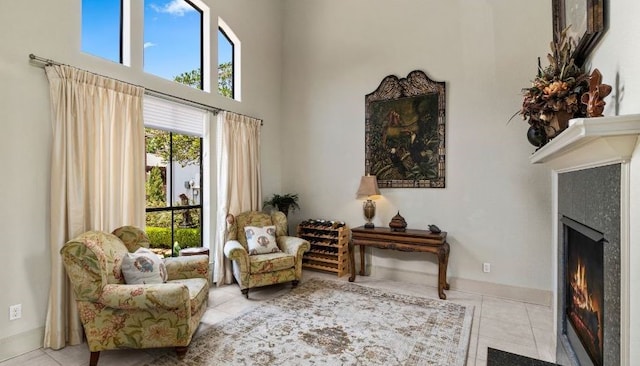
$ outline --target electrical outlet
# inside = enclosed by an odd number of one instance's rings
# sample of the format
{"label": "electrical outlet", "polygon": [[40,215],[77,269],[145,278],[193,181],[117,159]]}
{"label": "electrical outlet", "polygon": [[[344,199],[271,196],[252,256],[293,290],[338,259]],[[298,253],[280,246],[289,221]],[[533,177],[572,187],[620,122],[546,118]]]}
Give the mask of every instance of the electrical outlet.
{"label": "electrical outlet", "polygon": [[15,305],[11,305],[9,308],[9,320],[15,320],[21,318],[22,311],[21,308],[21,304],[17,304]]}
{"label": "electrical outlet", "polygon": [[490,265],[491,267],[490,263],[485,263],[487,262],[483,263],[483,272],[488,273],[490,272]]}

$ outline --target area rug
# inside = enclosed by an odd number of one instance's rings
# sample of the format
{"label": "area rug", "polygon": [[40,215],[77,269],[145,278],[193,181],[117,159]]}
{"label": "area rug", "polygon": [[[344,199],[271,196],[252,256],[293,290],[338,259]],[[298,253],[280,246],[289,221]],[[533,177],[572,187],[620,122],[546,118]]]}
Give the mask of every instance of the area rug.
{"label": "area rug", "polygon": [[473,315],[473,308],[446,301],[409,296],[339,281],[311,279],[284,296],[261,302],[245,313],[212,326],[192,341],[185,359],[179,360],[174,352],[164,352],[153,361],[143,364],[148,366],[255,365],[437,365],[448,366],[465,365]]}

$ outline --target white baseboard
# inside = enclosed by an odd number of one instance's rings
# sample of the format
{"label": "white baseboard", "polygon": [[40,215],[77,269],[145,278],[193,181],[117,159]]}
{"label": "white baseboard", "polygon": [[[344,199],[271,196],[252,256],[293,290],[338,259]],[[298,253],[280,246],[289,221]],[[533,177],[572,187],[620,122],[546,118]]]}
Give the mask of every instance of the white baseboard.
{"label": "white baseboard", "polygon": [[[450,289],[465,292],[496,297],[546,306],[552,306],[553,292],[543,290],[499,284],[481,281],[449,277],[448,281],[450,285]],[[422,272],[410,271],[393,268],[378,266],[373,266],[368,269],[374,278],[402,281],[419,284],[425,284],[432,287],[437,287],[437,275]]]}
{"label": "white baseboard", "polygon": [[30,352],[39,348],[43,347],[45,327],[40,327],[8,337],[0,339],[0,362]]}

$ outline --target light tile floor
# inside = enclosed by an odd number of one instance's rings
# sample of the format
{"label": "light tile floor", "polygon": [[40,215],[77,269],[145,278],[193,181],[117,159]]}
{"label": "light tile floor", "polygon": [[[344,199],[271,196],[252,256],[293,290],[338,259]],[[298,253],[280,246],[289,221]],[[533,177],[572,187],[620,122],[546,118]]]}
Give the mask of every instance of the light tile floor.
{"label": "light tile floor", "polygon": [[[548,307],[464,292],[449,290],[447,294],[448,301],[475,307],[467,362],[467,366],[486,366],[487,346],[514,353],[547,361],[555,361],[555,349],[552,343],[552,309]],[[209,295],[209,307],[203,316],[201,325],[197,332],[201,332],[211,325],[236,315],[254,306],[258,306],[262,300],[278,297],[290,291],[289,284],[271,286],[252,290],[248,300],[243,297],[236,285],[213,288]],[[87,365],[89,358],[89,352],[85,343],[77,346],[68,346],[61,350],[39,349],[0,363],[0,366],[74,366]],[[356,283],[366,286],[391,290],[402,293],[418,296],[437,298],[436,287],[357,276]],[[122,366],[133,365],[142,361],[151,361],[154,357],[154,350],[121,350],[101,352],[99,366]],[[303,282],[311,278],[337,279],[334,275],[311,271],[304,271]],[[341,280],[348,280],[345,276]]]}

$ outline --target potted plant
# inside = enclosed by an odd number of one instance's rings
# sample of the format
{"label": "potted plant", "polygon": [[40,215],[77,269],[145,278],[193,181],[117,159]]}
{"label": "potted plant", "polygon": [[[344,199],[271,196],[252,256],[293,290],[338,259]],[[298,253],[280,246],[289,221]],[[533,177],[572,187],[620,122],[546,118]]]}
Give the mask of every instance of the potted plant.
{"label": "potted plant", "polygon": [[298,194],[287,194],[281,195],[277,194],[273,194],[273,196],[262,203],[265,208],[270,207],[274,208],[282,212],[288,217],[289,210],[293,211],[300,208],[298,202]]}

